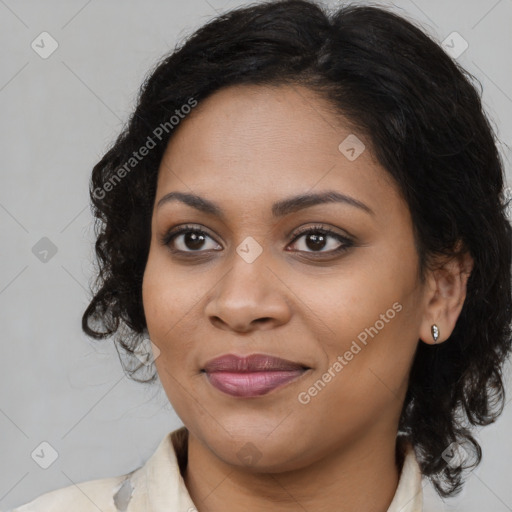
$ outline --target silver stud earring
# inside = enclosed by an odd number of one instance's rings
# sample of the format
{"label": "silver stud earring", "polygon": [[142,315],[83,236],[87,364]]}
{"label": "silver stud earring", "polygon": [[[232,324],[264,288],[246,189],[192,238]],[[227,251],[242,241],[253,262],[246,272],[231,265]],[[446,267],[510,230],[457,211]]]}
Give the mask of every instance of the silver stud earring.
{"label": "silver stud earring", "polygon": [[438,342],[437,341],[439,337],[439,329],[437,325],[435,324],[434,323],[431,327],[431,331],[434,342]]}

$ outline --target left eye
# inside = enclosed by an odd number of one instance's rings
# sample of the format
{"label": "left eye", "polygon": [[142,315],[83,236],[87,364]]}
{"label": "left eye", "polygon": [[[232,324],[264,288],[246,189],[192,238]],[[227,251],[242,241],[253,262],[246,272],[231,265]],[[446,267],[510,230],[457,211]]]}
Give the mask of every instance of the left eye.
{"label": "left eye", "polygon": [[293,243],[297,243],[298,240],[303,239],[302,243],[297,245],[304,247],[297,250],[304,252],[322,253],[337,252],[347,249],[352,245],[352,241],[346,237],[342,235],[325,228],[313,228],[302,232],[295,238]]}

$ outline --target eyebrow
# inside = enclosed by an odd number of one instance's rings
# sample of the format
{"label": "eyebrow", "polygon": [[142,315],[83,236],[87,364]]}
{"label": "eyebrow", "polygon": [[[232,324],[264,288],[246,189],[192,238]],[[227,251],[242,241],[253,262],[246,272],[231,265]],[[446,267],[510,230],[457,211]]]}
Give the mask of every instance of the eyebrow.
{"label": "eyebrow", "polygon": [[[330,203],[343,203],[360,209],[374,216],[373,210],[365,204],[358,200],[350,196],[331,190],[319,193],[306,193],[291,197],[277,202],[272,205],[272,213],[273,217],[281,217],[316,205]],[[191,207],[208,214],[213,215],[225,220],[224,214],[220,206],[214,202],[192,193],[184,193],[175,191],[167,194],[158,201],[157,209],[167,203],[174,201],[179,201]]]}

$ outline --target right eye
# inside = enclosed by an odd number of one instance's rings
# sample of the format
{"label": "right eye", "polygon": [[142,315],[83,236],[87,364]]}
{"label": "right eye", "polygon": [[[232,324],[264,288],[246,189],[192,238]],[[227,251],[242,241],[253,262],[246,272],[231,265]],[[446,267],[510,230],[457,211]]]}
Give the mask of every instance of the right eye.
{"label": "right eye", "polygon": [[[193,226],[182,226],[178,228],[169,230],[162,238],[161,241],[162,245],[168,246],[171,251],[178,253],[199,253],[210,250],[219,250],[217,247],[223,248],[218,244],[204,231]],[[204,247],[208,239],[214,242],[211,247]]]}

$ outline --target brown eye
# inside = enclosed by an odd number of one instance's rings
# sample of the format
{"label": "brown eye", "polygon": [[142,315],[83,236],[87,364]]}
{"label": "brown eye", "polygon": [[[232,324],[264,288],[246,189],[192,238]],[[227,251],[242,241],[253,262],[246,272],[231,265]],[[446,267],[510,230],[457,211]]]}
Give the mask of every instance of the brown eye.
{"label": "brown eye", "polygon": [[[296,244],[298,252],[315,253],[337,253],[347,249],[353,245],[353,241],[348,238],[327,228],[319,226],[305,229],[294,239],[293,244]],[[298,240],[303,240],[299,243],[297,243]]]}
{"label": "brown eye", "polygon": [[169,246],[170,249],[177,252],[201,252],[209,250],[219,250],[220,246],[205,232],[197,228],[184,226],[176,230],[171,231],[165,235],[161,244]]}

